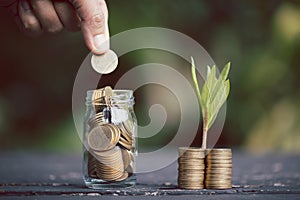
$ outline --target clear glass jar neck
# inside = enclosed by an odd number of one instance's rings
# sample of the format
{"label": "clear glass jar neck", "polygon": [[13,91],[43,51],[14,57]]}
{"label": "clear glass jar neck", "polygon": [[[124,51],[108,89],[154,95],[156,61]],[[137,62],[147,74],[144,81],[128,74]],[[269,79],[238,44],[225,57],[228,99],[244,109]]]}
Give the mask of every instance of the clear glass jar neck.
{"label": "clear glass jar neck", "polygon": [[[132,90],[113,90],[113,94],[110,99],[110,101],[112,105],[125,104],[130,105],[134,105],[134,101],[133,92]],[[91,105],[93,102],[93,94],[95,90],[88,90],[87,92],[86,101],[86,105]]]}

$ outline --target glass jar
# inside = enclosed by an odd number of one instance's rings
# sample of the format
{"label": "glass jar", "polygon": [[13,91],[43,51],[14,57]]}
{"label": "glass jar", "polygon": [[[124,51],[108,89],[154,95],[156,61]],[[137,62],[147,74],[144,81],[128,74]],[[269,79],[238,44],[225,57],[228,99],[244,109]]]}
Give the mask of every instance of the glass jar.
{"label": "glass jar", "polygon": [[86,113],[84,121],[83,144],[84,156],[83,167],[84,180],[88,188],[99,189],[104,188],[127,187],[133,186],[136,182],[135,167],[135,163],[137,152],[136,146],[137,126],[137,122],[133,107],[134,103],[133,91],[129,90],[112,90],[109,86],[101,89],[88,91],[86,99]]}

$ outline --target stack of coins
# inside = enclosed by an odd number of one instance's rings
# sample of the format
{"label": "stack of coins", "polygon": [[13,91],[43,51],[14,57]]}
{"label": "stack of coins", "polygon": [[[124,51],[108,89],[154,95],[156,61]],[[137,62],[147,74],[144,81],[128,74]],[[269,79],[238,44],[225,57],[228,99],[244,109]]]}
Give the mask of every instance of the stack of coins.
{"label": "stack of coins", "polygon": [[206,157],[205,160],[206,165],[205,176],[205,188],[210,189],[228,189],[232,187],[231,181],[232,173],[232,154],[231,149],[212,149],[210,150],[206,150],[209,152]]}
{"label": "stack of coins", "polygon": [[184,189],[203,189],[204,187],[204,175],[205,165],[204,161],[205,157],[205,150],[197,148],[179,148],[179,156],[180,156],[178,160],[178,184],[179,188]]}
{"label": "stack of coins", "polygon": [[[133,149],[133,139],[132,128],[128,119],[127,119],[121,123],[117,124],[112,123],[112,119],[111,110],[112,110],[111,99],[113,92],[112,87],[106,87],[94,91],[93,96],[93,103],[95,110],[95,115],[91,116],[88,122],[89,126],[89,130],[87,134],[87,142],[89,150],[88,159],[88,174],[90,178],[97,178],[108,182],[115,181],[122,181],[124,180],[133,174],[134,158],[132,151]],[[114,112],[115,115],[118,115],[118,112]]]}

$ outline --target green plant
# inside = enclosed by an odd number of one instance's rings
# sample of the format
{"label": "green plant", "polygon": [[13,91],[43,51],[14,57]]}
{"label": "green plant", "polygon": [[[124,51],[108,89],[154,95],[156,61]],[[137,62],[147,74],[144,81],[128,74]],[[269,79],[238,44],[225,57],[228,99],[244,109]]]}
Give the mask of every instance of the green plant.
{"label": "green plant", "polygon": [[207,74],[206,79],[201,91],[200,91],[197,79],[195,65],[193,57],[191,57],[191,63],[192,63],[191,67],[192,77],[197,93],[199,102],[202,112],[203,123],[202,148],[206,150],[207,138],[208,129],[209,130],[213,124],[217,116],[219,111],[226,100],[228,96],[230,89],[230,81],[227,79],[230,68],[230,62],[227,63],[218,78],[216,76],[216,68],[215,64],[211,69],[208,65],[207,68]]}

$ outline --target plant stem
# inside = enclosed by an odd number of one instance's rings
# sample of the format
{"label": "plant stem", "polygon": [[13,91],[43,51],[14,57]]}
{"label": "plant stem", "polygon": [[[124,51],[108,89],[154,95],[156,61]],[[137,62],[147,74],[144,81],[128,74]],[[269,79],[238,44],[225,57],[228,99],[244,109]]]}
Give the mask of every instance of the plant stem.
{"label": "plant stem", "polygon": [[202,145],[202,149],[206,149],[207,137],[207,129],[205,128],[203,128],[203,134]]}
{"label": "plant stem", "polygon": [[207,128],[208,130],[207,123],[207,111],[206,111],[204,116],[203,117],[203,129],[202,144],[202,149],[206,149],[207,145]]}

